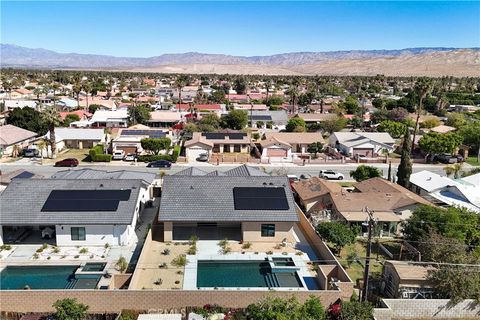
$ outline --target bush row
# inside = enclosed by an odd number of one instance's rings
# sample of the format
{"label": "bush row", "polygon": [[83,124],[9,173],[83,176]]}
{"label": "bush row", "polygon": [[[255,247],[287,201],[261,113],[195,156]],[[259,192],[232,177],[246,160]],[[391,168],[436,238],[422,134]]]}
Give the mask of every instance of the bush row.
{"label": "bush row", "polygon": [[165,155],[150,155],[152,154],[146,155],[142,155],[138,156],[138,161],[141,162],[148,162],[160,160],[166,160],[172,162],[176,162],[179,156],[180,152],[180,146],[176,144],[173,149],[172,155],[167,154]]}
{"label": "bush row", "polygon": [[101,145],[99,144],[89,150],[89,154],[91,161],[96,162],[110,162],[112,158],[112,155],[108,154],[103,154],[103,145]]}

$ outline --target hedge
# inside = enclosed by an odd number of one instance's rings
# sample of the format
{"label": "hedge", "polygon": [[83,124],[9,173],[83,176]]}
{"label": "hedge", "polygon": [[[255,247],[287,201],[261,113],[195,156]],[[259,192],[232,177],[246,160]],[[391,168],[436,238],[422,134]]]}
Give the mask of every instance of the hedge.
{"label": "hedge", "polygon": [[103,145],[99,144],[89,150],[89,154],[91,161],[96,162],[110,162],[112,158],[112,155],[108,154],[103,154],[104,148],[103,150]]}
{"label": "hedge", "polygon": [[148,162],[160,160],[167,160],[173,162],[172,156],[168,155],[142,155],[138,156],[138,161],[141,162]]}
{"label": "hedge", "polygon": [[181,148],[180,145],[175,145],[173,150],[172,157],[172,161],[175,162],[176,162],[179,156]]}

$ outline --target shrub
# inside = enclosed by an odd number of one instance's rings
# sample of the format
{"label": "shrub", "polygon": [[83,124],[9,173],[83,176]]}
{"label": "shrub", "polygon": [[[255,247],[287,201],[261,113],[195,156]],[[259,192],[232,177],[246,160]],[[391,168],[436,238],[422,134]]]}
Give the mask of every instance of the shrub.
{"label": "shrub", "polygon": [[110,247],[109,243],[105,243],[104,248],[107,249]]}
{"label": "shrub", "polygon": [[126,271],[128,267],[128,263],[125,258],[126,257],[120,256],[118,260],[117,261],[116,266],[118,267],[119,271],[123,273],[124,272]]}
{"label": "shrub", "polygon": [[52,252],[55,253],[59,253],[60,251],[60,249],[58,247],[54,247]]}
{"label": "shrub", "polygon": [[33,259],[39,259],[39,257],[38,253],[34,253],[33,255]]}
{"label": "shrub", "polygon": [[76,299],[67,298],[62,300],[57,300],[53,305],[56,311],[54,315],[55,319],[60,320],[81,320],[86,319],[87,315],[88,306],[80,303],[77,303]]}
{"label": "shrub", "polygon": [[12,249],[11,245],[5,244],[1,246],[0,245],[0,250],[7,250],[7,251]]}
{"label": "shrub", "polygon": [[242,249],[247,249],[251,248],[252,244],[251,242],[247,242],[242,245]]}
{"label": "shrub", "polygon": [[199,238],[195,235],[192,235],[189,239],[189,245],[195,245],[197,243],[198,239]]}
{"label": "shrub", "polygon": [[90,160],[94,162],[110,162],[112,158],[112,155],[103,153],[104,151],[103,145],[96,145],[96,146],[90,149],[89,152]]}
{"label": "shrub", "polygon": [[172,162],[176,162],[180,154],[180,149],[181,151],[180,145],[175,145],[173,149],[172,158]]}
{"label": "shrub", "polygon": [[173,161],[172,158],[172,156],[168,155],[141,155],[139,156],[138,157],[138,161],[141,162],[149,162],[153,161],[162,160]]}
{"label": "shrub", "polygon": [[171,251],[169,251],[171,250],[167,248],[163,250],[162,254],[165,255],[169,255]]}
{"label": "shrub", "polygon": [[182,254],[176,257],[176,258],[171,261],[172,265],[179,267],[184,267],[188,262],[186,255]]}
{"label": "shrub", "polygon": [[42,243],[42,249],[44,249],[44,250],[48,248],[48,244],[44,243],[43,245]]}
{"label": "shrub", "polygon": [[188,250],[187,253],[189,255],[195,255],[197,252],[197,248],[195,244],[193,245],[191,245]]}

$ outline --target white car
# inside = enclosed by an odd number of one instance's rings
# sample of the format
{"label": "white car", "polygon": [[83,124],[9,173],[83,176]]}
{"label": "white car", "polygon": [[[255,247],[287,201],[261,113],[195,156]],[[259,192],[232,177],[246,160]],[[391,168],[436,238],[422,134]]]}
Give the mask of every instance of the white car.
{"label": "white car", "polygon": [[126,154],[123,160],[126,161],[135,161],[137,157],[138,156],[134,153],[128,153],[130,154]]}
{"label": "white car", "polygon": [[319,177],[326,179],[333,180],[342,180],[344,179],[344,175],[341,173],[335,172],[331,170],[320,170],[319,175]]}
{"label": "white car", "polygon": [[121,150],[116,150],[118,151],[113,152],[112,159],[115,160],[123,160],[125,156],[125,151]]}

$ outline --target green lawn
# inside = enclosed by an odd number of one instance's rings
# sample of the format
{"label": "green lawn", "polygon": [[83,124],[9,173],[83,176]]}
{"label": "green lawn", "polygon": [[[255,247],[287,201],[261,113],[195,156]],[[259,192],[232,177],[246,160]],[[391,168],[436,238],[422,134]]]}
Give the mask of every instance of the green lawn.
{"label": "green lawn", "polygon": [[70,149],[64,152],[61,152],[57,155],[55,159],[52,159],[44,158],[43,163],[46,164],[54,163],[61,160],[68,158],[75,158],[79,160],[80,162],[84,162],[89,160],[89,154],[88,156],[89,149]]}
{"label": "green lawn", "polygon": [[480,162],[477,162],[477,156],[470,156],[466,159],[466,163],[467,163],[473,166],[480,166]]}

